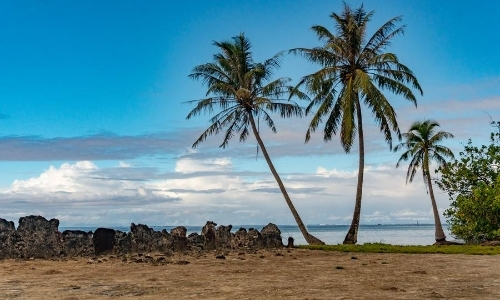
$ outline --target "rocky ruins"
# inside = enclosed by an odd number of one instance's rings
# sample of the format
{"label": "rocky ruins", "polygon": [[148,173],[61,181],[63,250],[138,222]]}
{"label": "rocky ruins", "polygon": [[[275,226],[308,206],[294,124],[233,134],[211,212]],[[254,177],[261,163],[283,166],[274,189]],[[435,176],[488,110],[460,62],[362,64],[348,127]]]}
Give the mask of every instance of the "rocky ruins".
{"label": "rocky ruins", "polygon": [[174,228],[169,232],[165,230],[156,231],[146,225],[131,223],[130,232],[125,232],[107,228],[99,228],[93,232],[88,232],[76,230],[66,230],[61,233],[58,229],[59,223],[57,219],[48,220],[41,216],[28,216],[19,218],[19,227],[15,228],[14,222],[0,218],[0,259],[16,258],[25,259],[35,258],[48,259],[66,257],[93,257],[101,255],[123,255],[135,253],[154,253],[171,254],[175,252],[214,250],[241,250],[274,249],[283,247],[281,232],[277,226],[270,223],[261,230],[240,228],[237,232],[232,232],[232,226],[217,226],[215,222],[208,221],[200,233],[192,233],[186,236],[187,232],[186,228],[182,226]]}

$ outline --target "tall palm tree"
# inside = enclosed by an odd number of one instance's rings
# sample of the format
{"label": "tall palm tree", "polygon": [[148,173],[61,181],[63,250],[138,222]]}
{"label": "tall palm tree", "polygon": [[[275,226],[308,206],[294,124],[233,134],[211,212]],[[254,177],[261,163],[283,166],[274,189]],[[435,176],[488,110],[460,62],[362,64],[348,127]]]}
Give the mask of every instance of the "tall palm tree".
{"label": "tall palm tree", "polygon": [[215,108],[221,109],[210,120],[211,125],[206,129],[194,143],[192,148],[195,148],[209,136],[225,130],[224,138],[220,147],[225,148],[234,134],[239,134],[240,142],[246,141],[250,127],[269,167],[306,241],[310,244],[324,244],[322,241],[308,233],[286,190],[284,185],[272,162],[256,125],[256,118],[262,118],[265,123],[272,131],[276,133],[276,127],[269,113],[277,113],[284,118],[295,116],[302,116],[304,110],[294,102],[288,100],[287,96],[291,89],[289,85],[290,78],[280,78],[272,80],[273,71],[279,69],[281,54],[276,55],[262,63],[253,63],[250,41],[241,33],[239,36],[233,37],[233,42],[213,42],[220,52],[214,55],[214,61],[195,67],[189,76],[193,79],[202,81],[208,88],[205,99],[188,101],[192,103],[196,103],[196,107],[187,115],[187,120],[203,112],[212,114]]}
{"label": "tall palm tree", "polygon": [[432,186],[429,165],[431,160],[435,161],[441,166],[446,166],[446,158],[453,159],[454,155],[450,149],[439,144],[443,139],[455,137],[451,133],[443,131],[435,132],[435,127],[440,127],[436,121],[426,120],[423,122],[417,122],[413,123],[408,132],[402,134],[404,141],[395,147],[393,151],[397,151],[402,148],[407,150],[401,156],[396,166],[397,168],[402,161],[411,160],[407,171],[406,182],[412,182],[415,174],[420,167],[422,170],[423,178],[428,190],[431,200],[435,223],[435,239],[438,243],[446,240],[436,203]]}
{"label": "tall palm tree", "polygon": [[367,26],[373,15],[373,11],[367,13],[362,6],[354,11],[345,2],[342,14],[331,13],[331,17],[335,23],[335,34],[322,26],[313,26],[312,29],[322,43],[322,46],[310,49],[306,48],[296,48],[288,52],[301,55],[310,61],[321,66],[319,70],[302,78],[296,88],[304,86],[312,96],[311,101],[306,109],[306,115],[312,113],[313,108],[317,107],[306,134],[306,143],[313,133],[325,117],[324,140],[328,141],[340,132],[340,141],[346,153],[350,152],[357,132],[359,151],[359,164],[355,205],[351,226],[344,240],[344,244],[356,244],[360,219],[365,157],[362,109],[362,103],[371,111],[386,141],[392,148],[392,130],[400,139],[400,134],[395,111],[381,90],[387,90],[410,101],[416,105],[416,99],[411,88],[423,92],[416,78],[410,69],[399,61],[396,55],[384,51],[394,37],[404,32],[404,26],[397,27],[397,23],[401,21],[401,17],[392,18],[380,27],[371,37],[367,39]]}

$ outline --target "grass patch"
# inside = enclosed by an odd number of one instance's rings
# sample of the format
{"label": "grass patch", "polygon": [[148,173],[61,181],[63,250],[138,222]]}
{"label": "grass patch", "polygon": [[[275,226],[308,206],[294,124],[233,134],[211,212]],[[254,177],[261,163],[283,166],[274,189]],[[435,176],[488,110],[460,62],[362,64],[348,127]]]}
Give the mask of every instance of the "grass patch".
{"label": "grass patch", "polygon": [[418,246],[410,245],[406,246],[377,243],[368,243],[361,245],[302,245],[298,247],[302,249],[318,250],[343,252],[366,253],[398,253],[421,254],[458,254],[481,255],[496,255],[500,254],[500,246],[496,247],[476,245],[440,245]]}

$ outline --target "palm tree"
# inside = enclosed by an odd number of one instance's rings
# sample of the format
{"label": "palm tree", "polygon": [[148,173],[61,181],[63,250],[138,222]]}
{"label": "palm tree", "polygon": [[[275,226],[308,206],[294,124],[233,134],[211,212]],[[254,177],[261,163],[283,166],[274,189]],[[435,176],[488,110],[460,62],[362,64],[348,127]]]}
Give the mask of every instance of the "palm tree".
{"label": "palm tree", "polygon": [[297,103],[290,101],[285,97],[290,91],[289,78],[279,78],[271,81],[274,69],[279,69],[281,54],[276,55],[262,63],[253,63],[250,41],[242,34],[233,38],[233,42],[213,42],[220,52],[214,55],[214,62],[197,66],[189,76],[193,79],[203,81],[208,87],[205,99],[190,101],[196,103],[196,107],[187,115],[187,120],[203,112],[211,114],[217,106],[220,110],[210,120],[211,125],[206,129],[194,143],[192,148],[195,148],[209,136],[225,130],[224,138],[220,147],[225,148],[234,134],[239,134],[240,142],[246,141],[250,127],[269,167],[306,241],[310,244],[325,244],[320,240],[309,234],[293,204],[271,160],[257,127],[255,119],[262,118],[265,123],[272,131],[276,133],[276,127],[269,113],[277,113],[284,118],[295,116],[302,116],[303,110]]}
{"label": "palm tree", "polygon": [[433,211],[435,223],[435,238],[436,242],[444,242],[446,239],[441,223],[439,213],[437,207],[431,182],[429,167],[429,162],[432,160],[436,162],[441,166],[446,166],[446,158],[454,159],[454,155],[450,149],[438,144],[443,140],[447,138],[453,138],[452,134],[444,131],[434,132],[435,128],[440,126],[436,121],[425,120],[424,122],[415,122],[410,128],[408,132],[403,134],[404,142],[397,145],[394,149],[395,152],[402,148],[406,149],[398,161],[396,168],[403,161],[411,160],[407,171],[406,182],[412,182],[417,169],[422,168],[423,179],[428,189],[430,195]]}
{"label": "palm tree", "polygon": [[344,240],[344,244],[356,244],[360,218],[365,157],[362,110],[361,103],[368,107],[390,147],[392,146],[392,130],[401,138],[395,111],[383,93],[384,89],[403,97],[416,105],[416,99],[408,84],[422,93],[422,90],[416,78],[410,69],[400,62],[395,54],[383,52],[393,37],[404,32],[404,26],[399,27],[395,25],[401,21],[401,17],[392,18],[383,25],[366,41],[367,25],[373,15],[373,11],[366,14],[363,6],[353,11],[345,2],[341,16],[333,12],[330,17],[334,20],[336,32],[332,33],[324,26],[313,26],[312,28],[323,45],[312,49],[304,48],[293,49],[288,52],[301,55],[310,61],[318,64],[322,67],[316,72],[303,77],[296,87],[304,86],[313,97],[306,109],[306,115],[312,113],[312,108],[317,107],[306,134],[306,143],[325,117],[324,140],[329,141],[340,132],[340,140],[345,152],[349,153],[354,142],[356,133],[358,134],[359,150],[359,164],[355,205],[351,226]]}

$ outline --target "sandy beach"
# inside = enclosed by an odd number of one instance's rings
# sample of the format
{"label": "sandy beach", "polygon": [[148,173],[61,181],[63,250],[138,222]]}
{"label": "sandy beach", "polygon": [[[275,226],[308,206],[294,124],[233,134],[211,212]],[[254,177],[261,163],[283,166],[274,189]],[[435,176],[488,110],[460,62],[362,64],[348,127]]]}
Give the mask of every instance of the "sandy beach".
{"label": "sandy beach", "polygon": [[434,254],[430,255],[354,253],[331,252],[297,249],[271,251],[244,251],[223,253],[209,252],[169,256],[155,255],[137,255],[125,257],[103,256],[91,259],[84,258],[61,260],[0,260],[0,299],[63,299],[67,300],[86,299],[433,299],[437,298],[452,299],[500,299],[500,261],[498,256],[456,255]]}

